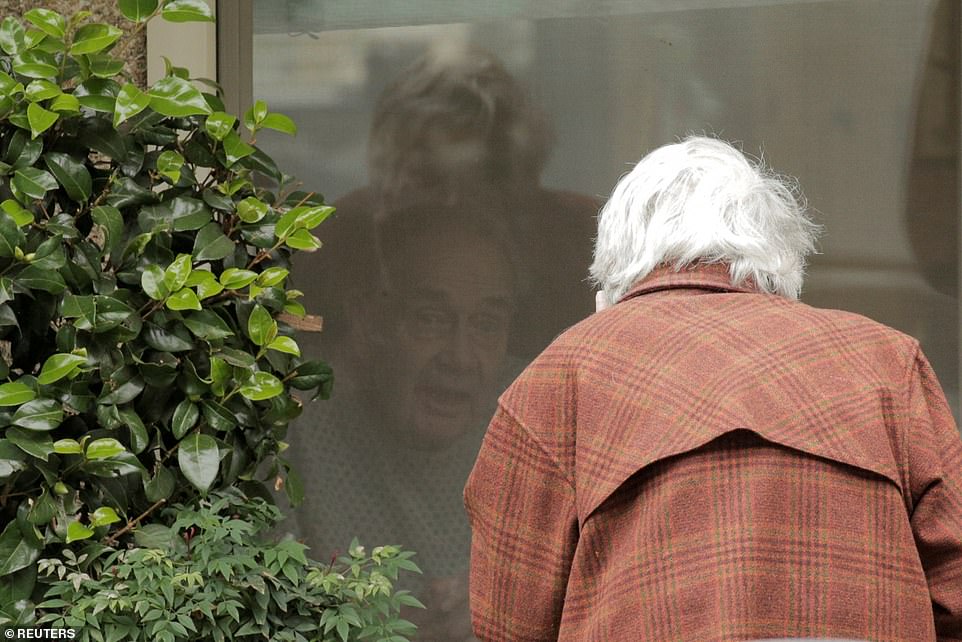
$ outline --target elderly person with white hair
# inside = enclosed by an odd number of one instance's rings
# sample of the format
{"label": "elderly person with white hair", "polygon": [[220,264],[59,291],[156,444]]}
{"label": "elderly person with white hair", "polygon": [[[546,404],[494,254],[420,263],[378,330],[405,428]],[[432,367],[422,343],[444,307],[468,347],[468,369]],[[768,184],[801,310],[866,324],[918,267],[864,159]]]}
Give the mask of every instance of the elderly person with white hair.
{"label": "elderly person with white hair", "polygon": [[821,637],[895,641],[962,640],[962,442],[935,376],[916,340],[856,314],[811,308],[797,299],[817,231],[793,186],[720,140],[695,136],[650,153],[620,182],[600,215],[592,276],[602,289],[602,310],[559,336],[503,394],[464,493],[472,528],[471,599],[475,634],[482,640],[707,641]]}

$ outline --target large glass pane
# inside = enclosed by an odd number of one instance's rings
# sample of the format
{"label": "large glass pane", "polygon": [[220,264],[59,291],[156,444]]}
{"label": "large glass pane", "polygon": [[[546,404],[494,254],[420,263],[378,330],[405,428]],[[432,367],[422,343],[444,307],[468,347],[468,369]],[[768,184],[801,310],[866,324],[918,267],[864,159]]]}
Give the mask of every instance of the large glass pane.
{"label": "large glass pane", "polygon": [[320,558],[345,549],[353,535],[366,544],[399,543],[417,551],[425,576],[411,583],[430,610],[419,617],[424,640],[468,640],[466,577],[469,537],[460,494],[500,390],[556,334],[592,311],[593,295],[585,281],[596,211],[619,176],[647,151],[691,132],[714,132],[798,179],[826,232],[802,297],[810,303],[860,312],[917,336],[932,361],[957,415],[959,404],[959,3],[952,1],[731,2],[600,1],[596,2],[399,2],[382,12],[368,1],[262,1],[255,2],[253,92],[300,123],[297,138],[260,138],[279,163],[338,206],[338,213],[318,230],[325,246],[297,267],[307,306],[325,316],[325,331],[307,342],[313,354],[331,360],[338,376],[333,399],[311,404],[291,432],[293,460],[304,476],[307,498],[295,514],[296,527]]}

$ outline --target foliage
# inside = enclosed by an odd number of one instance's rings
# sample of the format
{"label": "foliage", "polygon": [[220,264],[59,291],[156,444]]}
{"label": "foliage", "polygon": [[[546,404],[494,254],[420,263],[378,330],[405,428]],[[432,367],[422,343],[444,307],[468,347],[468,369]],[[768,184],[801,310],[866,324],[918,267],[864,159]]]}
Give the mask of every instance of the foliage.
{"label": "foliage", "polygon": [[392,591],[400,569],[418,571],[408,554],[391,545],[374,549],[369,556],[355,541],[348,555],[325,566],[307,559],[304,545],[288,538],[275,543],[257,541],[257,536],[271,528],[281,516],[277,508],[259,499],[249,499],[233,488],[200,501],[198,506],[179,506],[169,511],[173,527],[157,525],[138,532],[137,547],[122,551],[93,544],[79,557],[67,550],[64,559],[41,559],[40,572],[53,580],[41,608],[55,611],[40,618],[39,623],[78,630],[78,640],[103,642],[121,640],[171,642],[201,639],[214,641],[256,639],[296,641],[369,639],[402,641],[415,627],[398,616],[401,605],[424,607],[406,591]]}
{"label": "foliage", "polygon": [[[282,455],[287,424],[302,411],[295,389],[326,398],[333,379],[325,362],[303,358],[291,328],[305,318],[298,291],[288,287],[291,253],[316,250],[321,244],[311,231],[333,212],[319,197],[294,191],[294,184],[255,143],[265,128],[293,135],[294,122],[258,101],[241,119],[226,113],[220,97],[199,91],[184,69],[168,65],[168,75],[144,91],[123,78],[122,62],[109,53],[122,33],[116,27],[89,22],[84,10],[68,18],[40,8],[0,21],[0,382],[0,623],[31,624],[34,599],[44,588],[37,584],[36,561],[42,557],[80,563],[73,550],[94,542],[111,547],[128,542],[141,522],[158,521],[161,507],[235,485],[256,493],[258,471],[296,501],[300,486]],[[213,19],[201,0],[118,0],[122,12],[140,27],[156,15],[176,22]],[[110,554],[120,568],[141,559],[161,574],[168,563],[181,570],[187,562],[138,549]],[[307,594],[316,589],[287,578]]]}

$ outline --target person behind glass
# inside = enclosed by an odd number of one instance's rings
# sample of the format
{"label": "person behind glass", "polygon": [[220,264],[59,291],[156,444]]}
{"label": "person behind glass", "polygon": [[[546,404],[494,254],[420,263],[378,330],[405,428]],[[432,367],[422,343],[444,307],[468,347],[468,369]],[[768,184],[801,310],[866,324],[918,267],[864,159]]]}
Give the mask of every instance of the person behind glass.
{"label": "person behind glass", "polygon": [[465,203],[420,203],[389,212],[376,220],[377,282],[366,285],[368,296],[349,311],[352,322],[350,341],[359,379],[328,403],[308,407],[297,431],[292,431],[291,460],[304,477],[305,499],[294,514],[299,533],[319,556],[345,548],[354,536],[367,545],[398,544],[415,551],[424,578],[408,578],[406,586],[429,608],[405,614],[420,626],[419,640],[472,640],[467,594],[470,533],[460,496],[499,393],[520,369],[508,355],[507,346],[522,276],[515,242],[502,217],[480,199]]}
{"label": "person behind glass", "polygon": [[[531,358],[560,331],[591,313],[591,291],[583,282],[580,265],[590,260],[590,239],[599,202],[571,192],[543,189],[539,182],[553,142],[553,134],[544,113],[534,105],[520,84],[492,54],[475,48],[431,50],[405,69],[380,97],[372,123],[368,147],[369,184],[337,200],[338,211],[326,233],[362,234],[380,211],[397,210],[427,199],[440,203],[466,202],[483,194],[490,208],[502,212],[516,240],[527,247],[524,269],[529,276],[528,288],[519,302],[518,321],[510,339],[511,354]],[[337,242],[333,237],[326,260],[337,261]]]}
{"label": "person behind glass", "polygon": [[792,186],[719,139],[692,137],[651,152],[619,182],[600,215],[592,277],[602,288],[600,312],[561,334],[502,395],[464,492],[473,533],[470,586],[474,630],[481,640],[741,640],[785,637],[947,642],[962,639],[962,441],[938,382],[916,340],[857,314],[809,307],[797,300],[817,232]]}

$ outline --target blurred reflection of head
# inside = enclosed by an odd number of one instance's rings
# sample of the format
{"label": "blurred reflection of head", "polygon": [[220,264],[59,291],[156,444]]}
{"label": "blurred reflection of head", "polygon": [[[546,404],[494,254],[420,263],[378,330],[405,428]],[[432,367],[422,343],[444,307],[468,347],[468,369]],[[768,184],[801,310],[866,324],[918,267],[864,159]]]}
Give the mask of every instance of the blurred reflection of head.
{"label": "blurred reflection of head", "polygon": [[531,103],[525,91],[492,54],[474,48],[458,50],[437,50],[424,55],[402,73],[381,97],[377,105],[369,142],[369,169],[372,183],[386,203],[399,203],[411,194],[450,200],[457,197],[463,185],[480,182],[498,185],[502,191],[515,186],[537,184],[552,143],[552,136],[546,116]]}
{"label": "blurred reflection of head", "polygon": [[371,378],[374,400],[386,428],[407,446],[431,449],[442,448],[473,428],[483,428],[483,420],[494,400],[505,359],[519,279],[512,236],[506,231],[503,220],[475,204],[446,204],[430,203],[394,209],[377,221],[376,239],[381,271],[381,285],[372,319],[381,327],[372,329]]}

